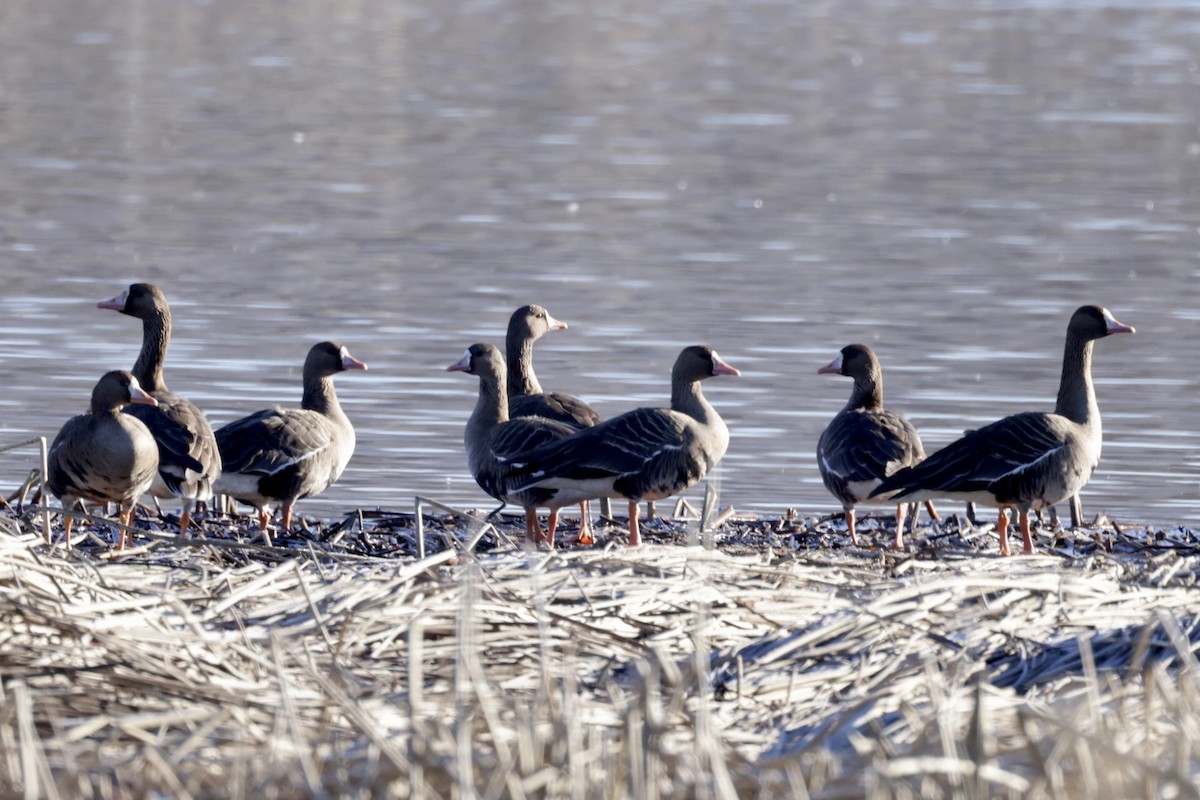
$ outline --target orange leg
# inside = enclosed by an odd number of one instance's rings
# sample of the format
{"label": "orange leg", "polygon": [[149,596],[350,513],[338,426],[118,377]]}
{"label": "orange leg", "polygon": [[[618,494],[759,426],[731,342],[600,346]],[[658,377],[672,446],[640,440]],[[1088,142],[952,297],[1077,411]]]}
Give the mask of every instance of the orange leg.
{"label": "orange leg", "polygon": [[285,533],[290,532],[292,520],[292,506],[288,504],[283,506],[282,513],[282,528]]}
{"label": "orange leg", "polygon": [[180,518],[180,536],[182,537],[186,535],[190,521],[190,509],[185,505]]}
{"label": "orange leg", "polygon": [[551,509],[549,514],[547,526],[547,534],[544,540],[547,542],[550,548],[554,548],[556,530],[558,522],[558,509]]}
{"label": "orange leg", "polygon": [[857,546],[856,529],[856,516],[854,508],[850,507],[845,510],[845,517],[847,522],[852,545]]}
{"label": "orange leg", "polygon": [[266,531],[269,523],[270,515],[264,506],[264,508],[258,508],[259,526],[261,531]]}
{"label": "orange leg", "polygon": [[581,519],[579,532],[576,541],[579,544],[587,545],[594,544],[594,539],[590,530],[590,516],[589,503],[585,501],[580,504],[581,510]]}
{"label": "orange leg", "polygon": [[629,506],[629,539],[628,543],[630,547],[637,547],[641,545],[640,531],[638,522],[639,506],[638,501],[630,501]]}
{"label": "orange leg", "polygon": [[1034,554],[1035,551],[1030,526],[1029,513],[1028,509],[1020,509],[1019,520],[1023,543],[1023,554],[1028,555]]}
{"label": "orange leg", "polygon": [[1005,556],[1011,555],[1008,543],[1008,517],[1006,508],[1000,508],[997,524],[997,528],[999,536],[999,551],[1000,555]]}
{"label": "orange leg", "polygon": [[925,501],[925,506],[928,512],[931,519],[935,521],[940,521],[940,517],[937,512],[932,502],[933,501]]}
{"label": "orange leg", "polygon": [[537,517],[537,513],[536,508],[528,508],[526,511],[526,541],[535,545],[543,539],[543,533]]}
{"label": "orange leg", "polygon": [[73,522],[73,517],[65,516],[64,519],[64,530],[65,534],[64,543],[65,548],[69,551],[71,548],[71,533]]}
{"label": "orange leg", "polygon": [[895,551],[900,551],[904,549],[903,538],[903,533],[904,525],[907,514],[907,503],[898,503],[896,511],[896,527],[895,536],[892,544],[891,549]]}
{"label": "orange leg", "polygon": [[[547,537],[545,533],[542,534],[541,525],[538,521],[538,509],[526,509],[526,541],[536,547],[542,542],[546,541]],[[551,518],[551,523],[558,525],[558,519],[552,513]]]}
{"label": "orange leg", "polygon": [[[121,524],[127,526],[131,525],[134,514],[134,508],[132,507],[127,510],[120,510],[118,518]],[[122,528],[120,535],[118,550],[124,550],[127,544],[128,536],[128,532]]]}

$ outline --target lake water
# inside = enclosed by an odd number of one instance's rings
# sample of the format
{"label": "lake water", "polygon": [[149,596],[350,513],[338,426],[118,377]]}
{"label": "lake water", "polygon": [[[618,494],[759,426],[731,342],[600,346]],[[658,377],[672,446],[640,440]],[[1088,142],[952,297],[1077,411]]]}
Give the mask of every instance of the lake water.
{"label": "lake water", "polygon": [[[300,364],[312,342],[335,337],[371,368],[338,377],[339,394],[358,431],[358,452],[340,483],[301,511],[330,518],[357,506],[409,509],[416,493],[471,507],[488,503],[467,472],[460,437],[477,392],[474,378],[444,371],[472,341],[500,341],[510,312],[537,301],[571,326],[540,341],[535,362],[543,385],[586,398],[604,415],[668,400],[668,369],[681,346],[706,341],[744,375],[705,384],[733,434],[718,476],[723,500],[743,511],[829,513],[839,508],[820,483],[813,454],[820,431],[849,395],[849,379],[815,374],[845,343],[867,342],[883,360],[887,404],[915,421],[930,452],[968,428],[1019,410],[1053,408],[1067,317],[1081,303],[1103,303],[1139,333],[1098,342],[1094,372],[1106,433],[1103,463],[1084,493],[1085,511],[1132,522],[1200,523],[1200,355],[1200,8],[1193,2],[1034,0],[1030,2],[858,2],[409,0],[285,3],[256,0],[10,0],[0,11],[0,441],[54,434],[106,369],[131,367],[141,339],[138,321],[94,307],[136,279],[160,283],[171,300],[176,327],[166,369],[169,386],[204,407],[215,426],[272,403],[299,403]],[[0,454],[0,487],[16,487],[33,461],[27,454]]]}

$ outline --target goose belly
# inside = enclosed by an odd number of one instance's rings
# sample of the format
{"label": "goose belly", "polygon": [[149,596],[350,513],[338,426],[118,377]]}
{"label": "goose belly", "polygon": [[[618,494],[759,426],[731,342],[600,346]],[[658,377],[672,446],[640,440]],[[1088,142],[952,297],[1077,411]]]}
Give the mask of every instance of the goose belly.
{"label": "goose belly", "polygon": [[[853,499],[856,503],[875,504],[885,505],[889,503],[891,496],[897,492],[888,493],[871,499],[870,494],[882,481],[878,479],[855,481],[845,481],[842,486],[845,495]],[[834,492],[839,495],[843,492]]]}
{"label": "goose belly", "polygon": [[[612,478],[603,478],[572,480],[549,478],[531,487],[526,491],[542,493],[547,499],[542,505],[561,507],[603,497],[620,498],[621,494],[614,489]],[[525,491],[518,494],[524,495]]]}
{"label": "goose belly", "polygon": [[260,507],[266,506],[270,500],[261,493],[260,484],[262,475],[223,472],[214,487],[216,492],[228,495],[241,502]]}

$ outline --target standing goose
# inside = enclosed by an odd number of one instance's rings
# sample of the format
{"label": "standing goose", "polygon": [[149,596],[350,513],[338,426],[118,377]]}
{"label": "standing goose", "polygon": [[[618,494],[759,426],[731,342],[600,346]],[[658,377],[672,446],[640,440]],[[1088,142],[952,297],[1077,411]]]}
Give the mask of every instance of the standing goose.
{"label": "standing goose", "polygon": [[367,370],[367,365],[351,356],[344,346],[326,341],[314,345],[308,353],[303,370],[303,394],[301,408],[269,408],[236,420],[217,430],[216,436],[224,468],[214,489],[258,509],[260,530],[266,533],[269,517],[268,507],[276,502],[282,505],[282,529],[290,530],[295,501],[321,493],[339,478],[351,457],[355,446],[354,429],[338,402],[332,376],[346,370]]}
{"label": "standing goose", "polygon": [[[545,541],[553,548],[558,510],[564,503],[552,504],[549,498],[537,490],[522,492],[512,491],[512,482],[504,478],[507,465],[514,459],[535,448],[566,438],[576,431],[574,427],[562,422],[535,416],[509,419],[509,399],[504,391],[506,367],[503,357],[495,346],[478,342],[467,349],[461,359],[448,367],[447,371],[459,371],[479,377],[479,391],[478,400],[464,431],[464,442],[470,471],[478,484],[487,494],[502,502],[512,502],[523,506],[526,514],[527,539],[532,542]],[[547,534],[543,537],[536,510],[540,504],[550,508]]]}
{"label": "standing goose", "polygon": [[507,390],[510,418],[536,416],[565,423],[576,429],[591,427],[601,421],[599,414],[586,403],[575,397],[555,392],[545,393],[533,372],[532,359],[533,344],[549,331],[568,329],[567,324],[552,317],[545,308],[537,305],[526,305],[516,310],[510,318],[506,336]]}
{"label": "standing goose", "polygon": [[1018,509],[1024,554],[1035,551],[1029,525],[1029,509],[1054,505],[1080,492],[1099,463],[1102,441],[1101,420],[1091,377],[1093,341],[1111,334],[1135,332],[1133,327],[1118,322],[1107,309],[1097,306],[1084,306],[1075,311],[1068,324],[1060,385],[1054,413],[1026,412],[1010,416],[972,431],[935,453],[919,465],[899,471],[876,487],[871,496],[893,493],[892,499],[913,501],[942,496],[955,497],[1000,508],[998,527],[1001,555],[1009,555],[1007,508]]}
{"label": "standing goose", "polygon": [[170,391],[163,380],[163,365],[171,334],[171,313],[164,293],[154,284],[136,283],[112,299],[99,303],[98,307],[112,310],[141,319],[143,323],[142,348],[132,370],[141,387],[157,400],[157,406],[135,405],[125,410],[142,421],[154,436],[159,448],[159,469],[149,493],[158,498],[180,497],[183,506],[180,522],[180,534],[185,535],[188,529],[193,505],[198,501],[205,502],[211,498],[213,483],[220,474],[221,462],[214,433],[206,417],[194,404]]}
{"label": "standing goose", "polygon": [[[900,469],[918,464],[926,457],[917,430],[901,415],[883,409],[883,382],[881,365],[871,349],[863,344],[852,344],[842,349],[833,361],[817,370],[819,374],[841,374],[852,378],[854,382],[850,400],[833,419],[820,437],[817,449],[818,466],[825,486],[843,505],[852,543],[857,544],[856,535],[855,504],[865,502],[874,488],[884,479]],[[898,503],[896,507],[896,530],[892,546],[896,550],[903,550],[903,532],[907,503]],[[936,520],[937,515],[932,503],[927,502],[929,513]]]}
{"label": "standing goose", "polygon": [[541,491],[548,502],[565,505],[596,497],[623,497],[629,501],[629,546],[641,545],[637,506],[640,501],[662,499],[683,491],[700,481],[725,453],[730,435],[724,422],[702,394],[700,382],[712,376],[741,374],[706,346],[689,346],[680,353],[672,370],[671,408],[638,408],[581,431],[564,440],[530,451],[512,465],[511,477],[517,484],[516,491]]}
{"label": "standing goose", "polygon": [[[592,427],[601,421],[600,415],[584,401],[570,395],[544,392],[533,371],[532,358],[533,344],[549,331],[568,329],[567,324],[552,317],[546,309],[538,305],[526,305],[517,309],[510,318],[506,336],[508,413],[510,418],[539,417],[565,423],[575,430]],[[590,515],[585,501],[581,506],[581,522],[577,541],[583,544],[590,544],[594,541],[589,530]],[[610,513],[605,507],[601,514]]]}
{"label": "standing goose", "polygon": [[[136,499],[148,490],[158,469],[158,449],[150,430],[134,416],[120,413],[121,408],[131,403],[155,406],[156,400],[139,386],[138,380],[128,372],[114,371],[105,374],[93,388],[89,412],[69,419],[59,431],[49,450],[47,482],[49,490],[62,501],[64,509],[82,509],[82,500],[119,503],[121,525],[131,525]],[[73,519],[69,516],[64,518],[65,546],[69,549]],[[128,534],[122,529],[119,549],[125,549]]]}

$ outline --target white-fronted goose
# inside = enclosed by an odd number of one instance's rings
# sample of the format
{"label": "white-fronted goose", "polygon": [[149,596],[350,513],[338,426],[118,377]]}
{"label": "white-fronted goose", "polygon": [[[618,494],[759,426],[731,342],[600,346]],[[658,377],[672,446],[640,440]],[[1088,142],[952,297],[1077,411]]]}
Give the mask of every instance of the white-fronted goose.
{"label": "white-fronted goose", "polygon": [[355,449],[355,430],[338,402],[332,377],[345,370],[367,370],[367,365],[352,356],[343,345],[326,341],[314,345],[308,353],[303,370],[303,393],[300,409],[275,407],[266,409],[229,423],[215,432],[223,463],[223,471],[214,489],[258,509],[260,530],[266,531],[269,518],[268,507],[277,502],[282,508],[282,528],[290,531],[294,502],[318,494],[338,480]]}
{"label": "white-fronted goose", "polygon": [[136,283],[112,299],[99,303],[98,307],[112,310],[141,319],[143,323],[142,349],[131,371],[142,388],[157,400],[158,406],[135,405],[125,409],[146,424],[159,446],[159,470],[149,492],[157,498],[180,497],[183,506],[179,524],[181,536],[188,531],[192,507],[197,501],[206,502],[212,497],[212,485],[220,473],[220,458],[214,433],[206,417],[194,404],[170,391],[163,378],[163,366],[171,334],[171,313],[164,293],[154,284]]}
{"label": "white-fronted goose", "polygon": [[703,395],[699,382],[716,375],[740,375],[739,371],[722,361],[710,347],[692,346],[681,351],[672,370],[671,408],[638,408],[581,431],[564,440],[531,451],[514,463],[511,476],[519,491],[541,490],[549,501],[564,505],[599,497],[623,497],[629,501],[629,546],[639,546],[638,503],[642,500],[659,500],[683,491],[700,481],[725,453],[730,435],[724,422]]}
{"label": "white-fronted goose", "polygon": [[[464,430],[464,442],[470,471],[478,484],[488,495],[500,501],[518,504],[525,510],[528,541],[545,541],[553,548],[558,510],[565,504],[556,503],[537,490],[514,492],[504,474],[512,460],[533,449],[568,437],[577,430],[566,423],[535,416],[509,419],[509,401],[505,391],[506,367],[503,357],[494,345],[478,343],[469,347],[458,361],[448,367],[447,371],[459,371],[479,377],[479,391],[478,400]],[[536,511],[540,504],[550,509],[547,535],[543,536]]]}
{"label": "white-fronted goose", "polygon": [[[924,459],[925,453],[917,430],[900,415],[884,409],[882,369],[877,357],[869,347],[861,344],[852,344],[843,348],[834,360],[817,370],[819,374],[838,374],[851,377],[854,383],[849,401],[824,430],[818,442],[817,459],[824,485],[843,505],[852,543],[857,544],[855,505],[867,501],[872,490],[885,478]],[[892,546],[896,550],[903,549],[903,532],[907,503],[898,503],[896,507],[896,530]],[[931,502],[927,504],[931,517],[938,519]]]}
{"label": "white-fronted goose", "polygon": [[[137,379],[126,371],[105,373],[93,389],[89,412],[69,419],[60,430],[49,449],[47,483],[50,491],[59,498],[66,510],[82,509],[82,500],[119,503],[119,522],[127,526],[131,523],[136,499],[148,490],[158,469],[158,448],[148,428],[135,417],[120,413],[122,408],[130,403],[154,405],[156,400],[140,388]],[[73,519],[69,516],[64,518],[65,546],[69,548]],[[119,549],[124,549],[128,536],[122,529]]]}
{"label": "white-fronted goose", "polygon": [[[576,430],[594,426],[601,421],[600,415],[585,402],[573,396],[555,392],[544,392],[534,373],[532,361],[533,344],[550,330],[567,330],[568,324],[552,317],[546,309],[538,305],[526,305],[517,309],[510,318],[506,335],[508,413],[511,419],[535,416],[564,423]],[[581,525],[577,540],[583,544],[591,544],[593,540],[589,530],[590,517],[586,502],[581,504]]]}
{"label": "white-fronted goose", "polygon": [[536,416],[565,423],[576,429],[591,427],[601,421],[600,415],[586,403],[575,397],[555,392],[544,392],[534,372],[532,362],[533,344],[549,331],[568,329],[567,324],[552,317],[545,308],[537,305],[527,305],[515,310],[510,319],[506,335],[507,385],[510,418]]}
{"label": "white-fronted goose", "polygon": [[972,431],[927,458],[919,465],[897,472],[874,490],[873,495],[893,494],[892,500],[917,500],[943,496],[959,498],[999,508],[998,527],[1001,555],[1009,555],[1007,507],[1018,509],[1024,553],[1033,553],[1033,541],[1029,526],[1029,509],[1053,505],[1075,495],[1086,483],[1099,462],[1102,440],[1100,415],[1091,378],[1093,341],[1111,334],[1135,332],[1133,327],[1118,322],[1106,308],[1085,305],[1074,312],[1068,325],[1059,391],[1054,413],[1028,412],[1013,415]]}

